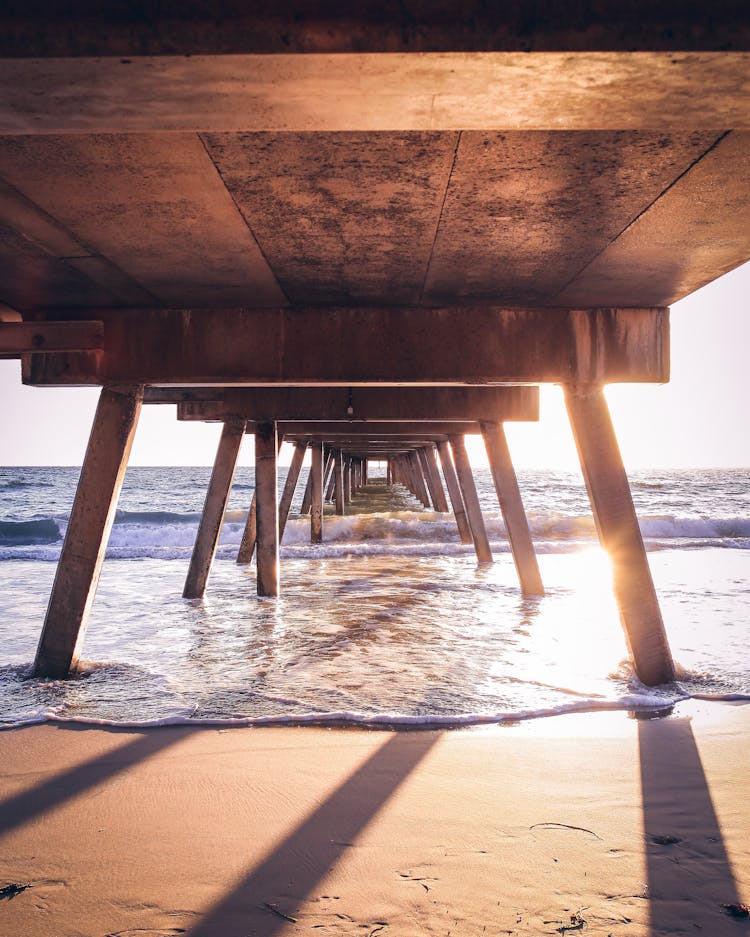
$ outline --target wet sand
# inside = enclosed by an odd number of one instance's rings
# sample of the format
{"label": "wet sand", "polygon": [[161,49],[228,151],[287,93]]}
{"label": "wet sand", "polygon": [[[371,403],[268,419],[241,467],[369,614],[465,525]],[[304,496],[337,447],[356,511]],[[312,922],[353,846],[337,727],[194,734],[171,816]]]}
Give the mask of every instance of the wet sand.
{"label": "wet sand", "polygon": [[446,732],[378,732],[314,728],[224,729],[180,727],[127,731],[45,725],[0,733],[0,886],[32,886],[0,901],[0,933],[8,937],[143,937],[187,933],[196,937],[244,937],[278,935],[530,935],[570,933],[625,935],[740,935],[750,933],[750,919],[732,917],[725,906],[750,901],[750,706],[692,702],[664,720],[634,720],[621,713],[555,717],[510,727]]}

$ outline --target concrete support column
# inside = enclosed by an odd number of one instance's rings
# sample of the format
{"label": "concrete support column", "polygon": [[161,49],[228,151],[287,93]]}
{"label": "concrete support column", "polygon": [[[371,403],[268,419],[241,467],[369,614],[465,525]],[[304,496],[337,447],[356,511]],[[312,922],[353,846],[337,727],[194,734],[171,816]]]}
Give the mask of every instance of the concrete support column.
{"label": "concrete support column", "polygon": [[454,435],[451,439],[456,472],[478,561],[482,563],[492,563],[492,555],[481,509],[463,437]]}
{"label": "concrete support column", "polygon": [[332,449],[328,448],[325,450],[325,469],[324,474],[325,502],[333,502],[334,498],[335,484],[334,453]]}
{"label": "concrete support column", "polygon": [[311,543],[322,543],[323,511],[323,472],[324,468],[323,449],[323,444],[315,441],[311,446],[311,510],[310,514],[311,522]]}
{"label": "concrete support column", "polygon": [[312,492],[312,474],[311,471],[308,475],[301,505],[300,514],[305,515],[310,512]]}
{"label": "concrete support column", "polygon": [[443,473],[457,526],[461,542],[466,544],[473,543],[473,539],[469,525],[458,480],[456,474],[448,443],[440,440],[437,445]]}
{"label": "concrete support column", "polygon": [[[255,552],[257,535],[257,486],[253,493],[236,561],[240,565],[247,565],[251,563]],[[278,451],[280,451],[283,439],[283,434],[278,434]]]}
{"label": "concrete support column", "polygon": [[101,392],[62,549],[34,664],[34,675],[60,679],[77,667],[80,650],[92,606],[143,399],[143,388],[138,385],[104,387]]}
{"label": "concrete support column", "polygon": [[392,473],[391,460],[386,461],[386,486],[390,486],[392,483]]}
{"label": "concrete support column", "polygon": [[566,404],[600,541],[612,560],[615,593],[621,620],[637,675],[643,683],[650,686],[674,680],[675,670],[628,482],[611,419],[600,385],[567,386],[565,390]]}
{"label": "concrete support column", "polygon": [[335,509],[336,515],[343,516],[345,512],[344,483],[344,479],[343,458],[340,450],[335,450],[334,455],[334,465],[333,469],[334,477],[334,487]]}
{"label": "concrete support column", "polygon": [[224,424],[221,435],[196,539],[183,591],[183,598],[199,598],[204,595],[211,567],[215,554],[245,429],[245,421],[229,421]]}
{"label": "concrete support column", "polygon": [[420,449],[420,456],[426,479],[428,483],[433,504],[436,511],[442,513],[448,513],[449,510],[435,456],[434,444]]}
{"label": "concrete support column", "polygon": [[279,533],[277,499],[277,431],[275,422],[256,423],[255,444],[255,464],[257,503],[257,592],[259,596],[277,596],[279,592]]}
{"label": "concrete support column", "polygon": [[295,447],[279,505],[279,542],[281,543],[293,499],[295,494],[298,481],[307,446],[307,442],[297,442]]}
{"label": "concrete support column", "polygon": [[419,457],[416,451],[412,451],[409,457],[413,472],[416,490],[416,495],[426,508],[432,507],[423,472]]}
{"label": "concrete support column", "polygon": [[344,456],[343,475],[344,505],[351,504],[351,459]]}
{"label": "concrete support column", "polygon": [[523,505],[503,426],[500,422],[481,422],[481,427],[495,487],[518,575],[522,593],[529,595],[543,595],[544,591],[526,515]]}

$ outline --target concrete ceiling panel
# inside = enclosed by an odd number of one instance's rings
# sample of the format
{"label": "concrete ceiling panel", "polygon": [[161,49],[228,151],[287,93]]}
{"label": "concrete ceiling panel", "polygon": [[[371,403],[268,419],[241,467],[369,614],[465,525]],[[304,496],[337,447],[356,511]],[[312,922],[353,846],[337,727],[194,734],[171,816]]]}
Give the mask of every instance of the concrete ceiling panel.
{"label": "concrete ceiling panel", "polygon": [[206,134],[205,143],[230,193],[254,233],[283,290],[292,303],[373,304],[413,304],[419,301],[457,142],[457,133],[415,133],[365,134]]}
{"label": "concrete ceiling panel", "polygon": [[20,310],[36,309],[42,307],[92,307],[112,305],[115,300],[111,293],[94,283],[70,264],[53,256],[34,243],[0,221],[0,302]]}
{"label": "concrete ceiling panel", "polygon": [[462,133],[429,269],[424,302],[439,305],[465,301],[540,305],[557,304],[557,293],[718,139],[715,132],[673,134],[638,132],[515,132],[505,133]]}
{"label": "concrete ceiling panel", "polygon": [[284,304],[285,299],[252,236],[219,177],[198,136],[193,134],[89,135],[0,138],[0,175],[95,253],[107,258],[164,304],[173,305],[188,301],[195,306],[263,306]]}

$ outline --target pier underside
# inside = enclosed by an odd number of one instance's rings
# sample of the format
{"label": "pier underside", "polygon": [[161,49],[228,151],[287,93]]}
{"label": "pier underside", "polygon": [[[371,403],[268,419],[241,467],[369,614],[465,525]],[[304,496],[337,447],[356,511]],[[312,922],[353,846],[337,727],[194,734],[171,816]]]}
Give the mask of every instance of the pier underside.
{"label": "pier underside", "polygon": [[281,436],[296,446],[287,488],[294,492],[304,453],[313,453],[307,505],[313,543],[324,537],[323,501],[329,496],[341,513],[374,457],[388,460],[388,475],[437,511],[447,511],[438,458],[461,540],[474,542],[480,563],[492,560],[462,439],[466,431],[482,431],[523,592],[544,592],[502,425],[539,416],[535,384],[562,384],[598,531],[615,564],[615,591],[638,676],[650,685],[673,678],[674,669],[619,451],[601,390],[607,383],[669,380],[669,305],[750,258],[750,30],[732,6],[714,5],[709,14],[631,5],[627,16],[557,4],[531,18],[513,3],[494,13],[465,4],[327,7],[299,2],[255,10],[184,5],[179,18],[113,4],[52,19],[12,1],[0,23],[0,357],[22,357],[23,381],[39,386],[98,385],[103,390],[36,663],[37,674],[60,675],[75,667],[141,403],[177,403],[180,418],[221,421],[224,429],[184,595],[203,595],[243,432],[255,432],[257,487],[240,556],[245,563],[257,552],[259,593],[279,592],[278,544],[292,497],[287,489],[277,506],[277,457]]}

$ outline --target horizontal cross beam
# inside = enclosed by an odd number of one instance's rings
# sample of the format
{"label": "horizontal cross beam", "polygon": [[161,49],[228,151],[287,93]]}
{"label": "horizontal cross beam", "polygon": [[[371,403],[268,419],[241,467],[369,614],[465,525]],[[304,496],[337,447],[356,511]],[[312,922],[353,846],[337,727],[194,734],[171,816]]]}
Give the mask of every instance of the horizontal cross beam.
{"label": "horizontal cross beam", "polygon": [[307,307],[260,309],[161,310],[154,309],[75,311],[75,318],[101,319],[105,324],[103,353],[34,355],[24,358],[24,382],[41,385],[136,383],[147,384],[294,384],[338,384],[349,385],[662,382],[669,379],[668,308],[609,308],[583,309],[482,307],[434,308],[398,307],[376,308]]}
{"label": "horizontal cross beam", "polygon": [[178,418],[185,420],[223,421],[237,417],[259,421],[274,420],[342,420],[443,421],[449,420],[496,421],[536,421],[539,414],[539,390],[535,386],[443,387],[315,387],[309,386],[218,389],[196,389],[148,387],[143,402],[151,404],[178,404]]}
{"label": "horizontal cross beam", "polygon": [[46,352],[74,352],[101,349],[103,345],[103,324],[98,321],[64,322],[8,322],[0,321],[0,354],[4,357],[19,357],[24,354],[32,354]]}
{"label": "horizontal cross beam", "polygon": [[[475,421],[458,421],[426,422],[422,421],[400,422],[379,421],[363,422],[334,421],[306,422],[278,421],[277,428],[279,433],[283,433],[285,441],[290,437],[329,439],[339,437],[348,438],[352,437],[378,439],[394,437],[412,437],[416,434],[431,438],[442,435],[451,435],[480,432],[480,425]],[[247,421],[246,432],[253,434],[258,421]]]}

